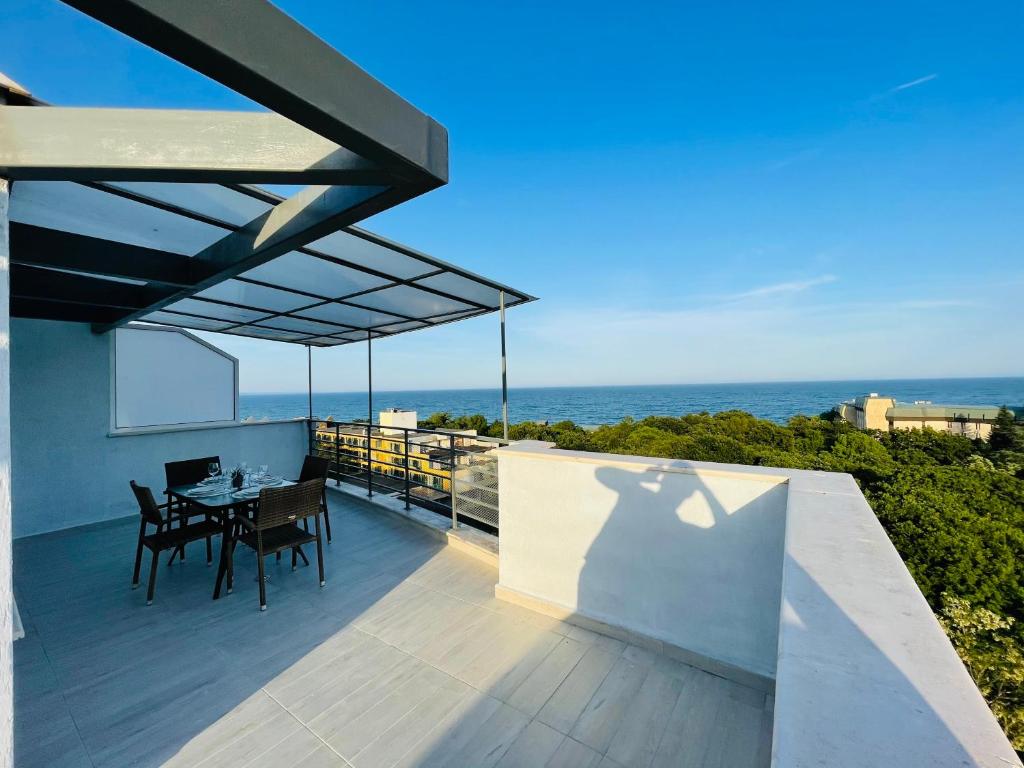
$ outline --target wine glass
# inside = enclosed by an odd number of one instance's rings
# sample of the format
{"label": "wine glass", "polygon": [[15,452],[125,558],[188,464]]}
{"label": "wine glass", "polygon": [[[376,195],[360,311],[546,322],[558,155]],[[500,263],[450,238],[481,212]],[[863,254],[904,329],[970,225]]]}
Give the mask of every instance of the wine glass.
{"label": "wine glass", "polygon": [[269,479],[269,464],[262,464],[259,468],[259,475],[262,480],[266,480]]}
{"label": "wine glass", "polygon": [[219,462],[213,461],[208,464],[207,470],[209,475],[211,479],[217,476],[220,472],[220,467]]}

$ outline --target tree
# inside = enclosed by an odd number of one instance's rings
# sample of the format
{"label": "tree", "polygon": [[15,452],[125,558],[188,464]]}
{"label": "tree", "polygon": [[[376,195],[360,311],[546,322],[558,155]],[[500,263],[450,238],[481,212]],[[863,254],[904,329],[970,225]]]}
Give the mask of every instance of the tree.
{"label": "tree", "polygon": [[1024,451],[1024,436],[1022,436],[1022,428],[1016,424],[1014,413],[1004,405],[999,409],[989,441],[990,448],[994,451]]}
{"label": "tree", "polygon": [[853,432],[839,436],[829,451],[821,455],[822,468],[832,471],[848,472],[864,483],[870,484],[893,474],[896,469],[896,464],[891,455],[876,437],[866,432]]}
{"label": "tree", "polygon": [[1015,749],[1019,751],[1024,750],[1024,654],[1011,633],[1015,623],[1013,618],[1004,617],[982,608],[972,606],[970,602],[947,593],[943,595],[943,605],[939,620],[965,665],[995,714]]}

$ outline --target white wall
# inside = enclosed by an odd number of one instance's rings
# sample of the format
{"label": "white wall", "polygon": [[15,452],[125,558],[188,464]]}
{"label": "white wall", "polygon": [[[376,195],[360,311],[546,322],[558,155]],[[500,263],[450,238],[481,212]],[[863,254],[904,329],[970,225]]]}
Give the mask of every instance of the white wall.
{"label": "white wall", "polygon": [[789,484],[772,749],[774,766],[828,766],[832,768],[888,768],[892,766],[930,768],[992,767],[1021,766],[1020,762],[899,555],[851,476],[843,474],[789,471]]}
{"label": "white wall", "polygon": [[13,765],[13,707],[12,596],[11,546],[12,530],[11,447],[10,372],[9,262],[8,209],[10,186],[8,180],[0,178],[0,766]]}
{"label": "white wall", "polygon": [[129,327],[119,329],[114,333],[115,359],[115,425],[118,429],[159,425],[230,421],[237,419],[237,360],[189,333],[175,329]]}
{"label": "white wall", "polygon": [[568,609],[577,614],[651,637],[765,677],[773,677],[775,670],[786,496],[785,478],[693,471],[682,462],[553,450],[540,443],[521,443],[498,450],[500,498],[500,587]]}
{"label": "white wall", "polygon": [[12,463],[14,536],[24,536],[138,513],[128,483],[133,479],[151,486],[158,494],[164,487],[163,463],[168,461],[218,454],[226,466],[244,459],[252,465],[268,463],[273,471],[296,477],[308,445],[305,421],[296,421],[180,430],[110,437],[111,359],[108,336],[94,335],[86,324],[15,319],[12,323],[11,342]]}

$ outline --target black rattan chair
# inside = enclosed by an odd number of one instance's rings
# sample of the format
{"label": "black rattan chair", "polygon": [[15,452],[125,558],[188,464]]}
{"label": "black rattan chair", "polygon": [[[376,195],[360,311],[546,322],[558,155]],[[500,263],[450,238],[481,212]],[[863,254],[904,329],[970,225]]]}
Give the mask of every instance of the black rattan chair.
{"label": "black rattan chair", "polygon": [[[209,477],[208,467],[211,462],[220,465],[220,456],[210,456],[203,458],[191,459],[165,463],[165,478],[167,488],[198,483]],[[206,520],[210,520],[210,516],[194,505],[188,502],[177,501],[168,494],[167,508],[169,521],[185,525],[191,517],[203,514]],[[175,554],[180,555],[179,559],[184,562],[185,556],[184,544],[172,553],[168,566],[173,562]],[[206,543],[207,565],[212,564],[212,541],[208,537]]]}
{"label": "black rattan chair", "polygon": [[[186,520],[178,527],[172,527],[170,517],[166,518],[161,514],[161,507],[157,505],[150,488],[138,485],[134,480],[129,483],[139,505],[141,519],[132,582],[132,589],[138,588],[143,548],[150,549],[153,554],[147,594],[147,605],[152,604],[154,593],[160,552],[171,549],[176,551],[190,542],[205,538],[209,543],[212,536],[220,532],[220,524],[207,520],[191,524]],[[147,534],[148,525],[156,526],[156,533]]]}
{"label": "black rattan chair", "polygon": [[[253,549],[257,556],[260,608],[266,610],[265,556],[291,550],[293,571],[297,565],[297,557],[302,554],[301,547],[308,543],[316,543],[320,583],[322,588],[325,584],[320,518],[323,488],[323,480],[316,479],[280,488],[265,488],[261,490],[259,502],[252,519],[241,517],[236,519],[235,533],[228,547],[226,563],[222,563],[218,575],[218,589],[222,580],[226,575],[228,593],[233,590],[233,554],[235,545],[240,542]],[[314,518],[314,532],[308,532],[298,525],[299,520],[305,522],[310,517]]]}
{"label": "black rattan chair", "polygon": [[329,513],[326,496],[326,484],[330,463],[328,459],[322,457],[307,455],[304,460],[298,481],[300,483],[319,479],[322,485],[321,500],[321,509],[324,519],[326,538],[328,545],[332,540]]}

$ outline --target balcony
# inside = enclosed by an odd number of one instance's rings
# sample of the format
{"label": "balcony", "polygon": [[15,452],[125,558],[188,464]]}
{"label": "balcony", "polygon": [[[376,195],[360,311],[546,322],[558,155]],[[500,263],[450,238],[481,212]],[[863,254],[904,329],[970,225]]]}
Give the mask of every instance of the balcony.
{"label": "balcony", "polygon": [[295,472],[308,444],[309,426],[301,420],[113,436],[83,456],[60,452],[44,433],[15,433],[16,526],[57,526],[62,519],[43,516],[52,487],[40,473],[19,472],[34,449],[55,451],[72,484],[89,466],[91,507],[69,499],[64,506],[107,516],[105,521],[19,537],[14,544],[14,588],[26,635],[14,645],[16,764],[20,766],[427,766],[432,765],[799,766],[825,755],[826,765],[1013,765],[1015,757],[909,575],[849,476],[576,453],[523,441],[489,452],[501,478],[499,564],[452,544],[441,526],[403,515],[401,493],[328,483],[335,542],[326,547],[327,586],[320,590],[314,569],[269,561],[268,612],[258,611],[255,557],[237,554],[235,592],[212,601],[213,572],[195,543],[184,564],[160,565],[155,604],[128,587],[137,526],[123,478],[150,471],[159,458],[206,454],[268,456],[287,474]]}
{"label": "balcony", "polygon": [[17,766],[271,766],[702,765],[757,766],[769,764],[772,697],[660,654],[494,598],[497,571],[420,528],[346,494],[330,492],[334,541],[326,550],[327,588],[319,590],[314,569],[269,565],[268,612],[257,611],[254,557],[238,556],[235,593],[216,602],[210,599],[213,572],[205,566],[198,543],[182,565],[161,566],[156,603],[146,608],[142,592],[128,590],[137,523],[128,518],[19,539],[15,545],[15,589],[27,635],[15,644],[15,745]]}

